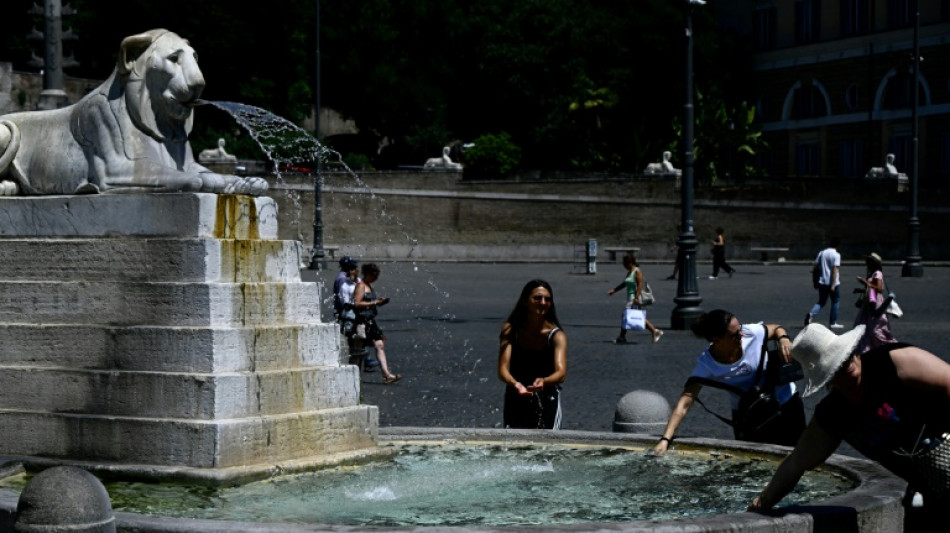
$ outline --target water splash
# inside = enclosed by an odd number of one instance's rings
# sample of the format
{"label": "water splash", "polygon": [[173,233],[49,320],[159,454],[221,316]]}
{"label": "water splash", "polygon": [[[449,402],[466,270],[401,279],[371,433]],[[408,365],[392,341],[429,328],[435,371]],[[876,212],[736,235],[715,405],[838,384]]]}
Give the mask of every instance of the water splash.
{"label": "water splash", "polygon": [[[336,207],[333,212],[323,210],[323,220],[337,222],[336,244],[346,246],[346,253],[359,257],[366,247],[356,240],[357,231],[375,231],[375,242],[407,246],[406,259],[416,256],[419,242],[406,231],[406,225],[386,207],[386,202],[359,175],[345,163],[341,154],[321,143],[309,133],[291,122],[259,107],[229,101],[204,101],[203,103],[228,113],[254,140],[272,163],[276,184],[274,189],[286,194],[293,211],[291,221],[294,227],[287,229],[296,233],[296,240],[304,242],[301,228],[302,210],[300,198],[302,188],[288,184],[283,175],[285,171],[301,168],[309,169],[319,163],[325,171],[316,177],[326,198],[331,195]],[[398,370],[401,357],[425,357],[440,365],[453,365],[454,361],[448,361],[441,355],[454,349],[449,345],[452,335],[442,322],[429,323],[430,317],[434,315],[441,320],[453,320],[455,316],[442,310],[449,298],[449,292],[442,290],[431,280],[432,273],[411,260],[411,274],[429,277],[425,284],[414,284],[412,288],[399,290],[394,296],[406,308],[401,317],[391,312],[392,307],[381,313],[380,320],[384,327],[398,335],[414,335],[413,354],[393,353],[391,359]],[[438,303],[420,306],[417,286],[431,291]],[[324,318],[328,320],[333,298],[331,291],[324,290]],[[380,285],[384,293],[390,285],[385,278]],[[347,230],[366,221],[359,230]],[[391,329],[385,322],[398,321]],[[323,179],[330,179],[334,185],[327,186]],[[473,352],[470,348],[463,355],[470,356]],[[446,368],[447,375],[455,368]]]}

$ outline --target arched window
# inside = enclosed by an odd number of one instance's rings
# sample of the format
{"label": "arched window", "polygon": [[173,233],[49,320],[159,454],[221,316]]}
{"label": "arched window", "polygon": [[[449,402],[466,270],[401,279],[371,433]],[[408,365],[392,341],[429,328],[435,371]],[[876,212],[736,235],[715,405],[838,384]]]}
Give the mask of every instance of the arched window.
{"label": "arched window", "polygon": [[820,89],[813,84],[803,84],[794,91],[793,102],[790,118],[794,120],[806,119],[827,116],[829,112],[826,101],[823,94]]}
{"label": "arched window", "polygon": [[[889,110],[906,109],[912,106],[913,88],[914,77],[909,71],[898,72],[888,79],[881,108]],[[923,95],[920,95],[921,101],[924,102]],[[918,84],[918,91],[920,89]]]}

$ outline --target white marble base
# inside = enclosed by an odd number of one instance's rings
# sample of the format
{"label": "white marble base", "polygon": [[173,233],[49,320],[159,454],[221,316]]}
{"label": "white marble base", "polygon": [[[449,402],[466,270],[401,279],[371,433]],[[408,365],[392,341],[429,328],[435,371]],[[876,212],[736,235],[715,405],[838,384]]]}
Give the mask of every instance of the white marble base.
{"label": "white marble base", "polygon": [[320,321],[320,286],[299,280],[300,243],[277,240],[277,207],[271,198],[204,194],[154,194],[0,198],[0,392],[0,455],[98,465],[113,472],[167,469],[184,475],[215,479],[267,471],[282,463],[319,464],[328,456],[375,453],[378,430],[378,409],[359,404],[360,377],[356,367],[339,364],[340,340],[336,325]]}

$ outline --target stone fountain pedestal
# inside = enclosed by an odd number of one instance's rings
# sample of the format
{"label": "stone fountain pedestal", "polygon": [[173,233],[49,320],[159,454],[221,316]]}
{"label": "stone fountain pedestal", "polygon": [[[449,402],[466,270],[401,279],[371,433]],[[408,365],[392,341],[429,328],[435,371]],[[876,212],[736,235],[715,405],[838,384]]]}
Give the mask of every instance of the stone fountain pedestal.
{"label": "stone fountain pedestal", "polygon": [[154,477],[180,476],[227,482],[364,458],[377,454],[378,409],[359,404],[359,369],[340,364],[337,325],[320,322],[320,286],[300,281],[300,242],[277,239],[277,208],[272,198],[186,193],[0,198],[0,422],[0,454],[39,464],[74,464],[109,474]]}

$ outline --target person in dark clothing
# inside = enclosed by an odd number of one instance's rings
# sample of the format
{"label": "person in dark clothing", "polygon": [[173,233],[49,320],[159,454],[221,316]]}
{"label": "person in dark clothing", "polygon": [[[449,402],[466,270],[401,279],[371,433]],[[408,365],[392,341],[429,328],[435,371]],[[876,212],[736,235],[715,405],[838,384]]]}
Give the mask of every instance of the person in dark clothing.
{"label": "person in dark clothing", "polygon": [[926,350],[904,343],[885,344],[859,354],[858,345],[866,327],[862,324],[839,336],[820,324],[809,324],[794,340],[791,350],[792,357],[800,361],[805,372],[805,397],[828,385],[830,392],[816,407],[812,419],[793,450],[780,465],[765,489],[749,506],[749,510],[767,510],[774,506],[795,487],[804,472],[820,465],[845,441],[861,453],[909,482],[908,495],[918,491],[923,497],[924,517],[940,530],[946,530],[945,509],[950,500],[950,408],[950,365]]}
{"label": "person in dark clothing", "polygon": [[356,319],[353,302],[353,296],[356,286],[359,281],[359,268],[357,260],[349,256],[344,256],[339,260],[340,270],[335,279],[333,287],[334,295],[334,314],[340,326],[341,332],[345,337],[351,363],[362,358],[365,372],[374,372],[379,363],[374,356],[370,355],[365,346],[354,338]]}
{"label": "person in dark clothing", "polygon": [[376,295],[373,285],[379,278],[381,270],[375,263],[366,263],[361,268],[362,278],[356,285],[353,298],[353,305],[355,309],[357,329],[362,327],[364,331],[365,341],[371,344],[375,349],[383,379],[383,384],[392,384],[402,379],[401,375],[395,374],[390,371],[385,350],[385,335],[376,320],[378,307],[389,303],[389,298],[381,298]]}
{"label": "person in dark clothing", "polygon": [[506,385],[504,405],[504,424],[506,428],[539,429],[560,429],[561,421],[560,384],[566,379],[567,366],[566,362],[567,338],[558,321],[551,287],[546,281],[535,279],[525,285],[515,306],[501,329],[498,370],[499,377]]}
{"label": "person in dark clothing", "polygon": [[718,278],[720,269],[727,273],[731,277],[736,270],[726,262],[725,255],[725,244],[724,229],[721,227],[716,227],[716,237],[712,242],[713,266],[713,272],[709,279],[714,280]]}

